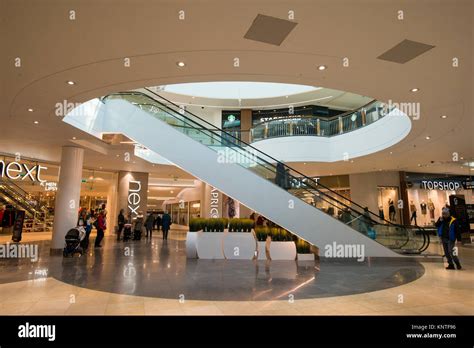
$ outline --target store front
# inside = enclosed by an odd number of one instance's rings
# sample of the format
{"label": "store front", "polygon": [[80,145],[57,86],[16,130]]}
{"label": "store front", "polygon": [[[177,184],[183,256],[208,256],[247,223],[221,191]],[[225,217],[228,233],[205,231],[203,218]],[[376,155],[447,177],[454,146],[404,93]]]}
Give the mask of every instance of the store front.
{"label": "store front", "polygon": [[452,214],[456,214],[456,210],[462,201],[465,206],[467,212],[474,202],[473,185],[473,178],[470,176],[443,176],[439,174],[415,173],[406,173],[405,176],[407,191],[407,197],[409,204],[410,224],[422,226],[433,226],[434,224],[441,215],[442,208],[447,207],[451,208]]}

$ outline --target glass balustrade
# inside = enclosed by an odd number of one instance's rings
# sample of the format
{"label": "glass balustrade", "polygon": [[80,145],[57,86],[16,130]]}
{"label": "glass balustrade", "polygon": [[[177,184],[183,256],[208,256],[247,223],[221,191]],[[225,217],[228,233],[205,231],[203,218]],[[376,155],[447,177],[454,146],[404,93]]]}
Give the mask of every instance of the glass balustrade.
{"label": "glass balustrade", "polygon": [[251,130],[251,142],[257,141],[270,138],[293,136],[314,136],[331,137],[347,133],[356,130],[373,123],[387,115],[391,110],[387,104],[377,101],[373,101],[356,111],[347,112],[341,115],[329,118],[331,119],[318,116],[288,116],[262,122],[254,126]]}

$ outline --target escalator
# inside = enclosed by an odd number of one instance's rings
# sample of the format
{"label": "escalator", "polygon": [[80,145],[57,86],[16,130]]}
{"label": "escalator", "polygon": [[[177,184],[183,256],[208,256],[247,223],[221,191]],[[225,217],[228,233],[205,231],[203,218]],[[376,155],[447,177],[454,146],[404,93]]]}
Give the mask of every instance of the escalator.
{"label": "escalator", "polygon": [[12,181],[4,178],[0,181],[0,198],[4,204],[8,204],[12,206],[17,209],[24,210],[27,215],[33,218],[39,214],[43,212],[40,205],[33,202],[27,198],[28,193],[19,186]]}
{"label": "escalator", "polygon": [[[320,248],[320,255],[324,257],[325,250],[336,245],[363,245],[365,256],[382,257],[395,257],[405,254],[418,254],[426,250],[429,241],[421,228],[401,226],[381,219],[375,214],[286,165],[175,104],[150,90],[146,90],[111,94],[104,97],[92,107],[84,104],[65,117],[64,121],[96,136],[105,133],[120,133],[164,157],[179,167],[271,220],[301,238]],[[335,211],[344,210],[345,220],[338,219],[319,208],[322,205],[333,207]]]}

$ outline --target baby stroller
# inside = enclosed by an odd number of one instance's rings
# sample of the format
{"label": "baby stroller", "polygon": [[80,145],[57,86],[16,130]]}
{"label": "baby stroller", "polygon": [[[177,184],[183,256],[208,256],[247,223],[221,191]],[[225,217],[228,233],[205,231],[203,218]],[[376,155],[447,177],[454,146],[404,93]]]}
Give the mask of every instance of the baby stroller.
{"label": "baby stroller", "polygon": [[86,234],[85,230],[82,226],[78,226],[69,230],[65,237],[65,247],[63,251],[63,256],[66,257],[70,256],[73,257],[75,253],[83,254],[83,250],[80,245]]}
{"label": "baby stroller", "polygon": [[123,241],[127,241],[131,239],[132,235],[132,224],[128,223],[124,225],[123,236]]}

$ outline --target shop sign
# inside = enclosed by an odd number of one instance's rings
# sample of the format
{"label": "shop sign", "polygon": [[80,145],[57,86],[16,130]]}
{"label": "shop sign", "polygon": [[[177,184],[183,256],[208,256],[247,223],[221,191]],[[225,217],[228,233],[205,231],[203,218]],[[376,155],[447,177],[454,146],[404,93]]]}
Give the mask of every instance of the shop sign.
{"label": "shop sign", "polygon": [[45,182],[44,185],[45,191],[56,191],[58,190],[57,183],[55,182]]}
{"label": "shop sign", "polygon": [[212,188],[211,192],[210,209],[210,217],[213,218],[218,218],[219,216],[219,192],[216,188]]}
{"label": "shop sign", "polygon": [[[141,190],[141,182],[139,181],[130,181],[129,184],[128,205],[131,214],[139,215],[138,214],[138,210],[140,206],[141,197],[139,193]],[[135,189],[131,188],[132,184],[133,184],[137,185]]]}
{"label": "shop sign", "polygon": [[422,180],[420,185],[422,189],[433,190],[446,190],[455,191],[461,189],[462,187],[461,183],[457,181],[451,181],[429,180]]}
{"label": "shop sign", "polygon": [[6,177],[12,180],[19,180],[23,181],[25,178],[29,177],[31,181],[35,181],[44,182],[41,178],[41,170],[48,168],[40,165],[35,165],[31,167],[24,163],[22,164],[16,161],[10,162],[8,163],[0,159],[0,167],[1,165],[0,174],[0,178]]}

